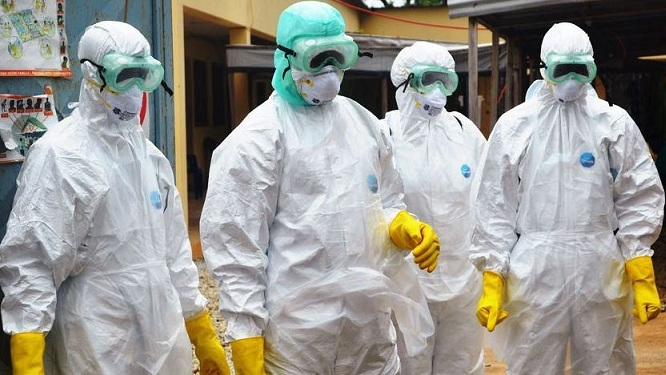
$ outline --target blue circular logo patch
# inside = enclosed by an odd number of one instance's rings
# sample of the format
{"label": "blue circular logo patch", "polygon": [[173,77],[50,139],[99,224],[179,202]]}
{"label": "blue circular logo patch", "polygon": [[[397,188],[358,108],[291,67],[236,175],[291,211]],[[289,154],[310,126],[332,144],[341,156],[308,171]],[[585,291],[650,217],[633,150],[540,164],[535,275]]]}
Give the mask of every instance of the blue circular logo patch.
{"label": "blue circular logo patch", "polygon": [[153,191],[150,195],[151,205],[156,209],[161,209],[162,207],[161,195],[160,195],[158,191]]}
{"label": "blue circular logo patch", "polygon": [[463,164],[461,167],[461,171],[462,175],[466,178],[469,178],[471,175],[471,169],[468,164]]}
{"label": "blue circular logo patch", "polygon": [[378,189],[378,182],[377,177],[373,174],[371,174],[367,176],[367,180],[366,180],[369,190],[373,193],[377,193]]}
{"label": "blue circular logo patch", "polygon": [[586,152],[581,155],[579,160],[581,165],[584,167],[588,168],[592,167],[595,163],[595,158],[593,154],[588,152]]}

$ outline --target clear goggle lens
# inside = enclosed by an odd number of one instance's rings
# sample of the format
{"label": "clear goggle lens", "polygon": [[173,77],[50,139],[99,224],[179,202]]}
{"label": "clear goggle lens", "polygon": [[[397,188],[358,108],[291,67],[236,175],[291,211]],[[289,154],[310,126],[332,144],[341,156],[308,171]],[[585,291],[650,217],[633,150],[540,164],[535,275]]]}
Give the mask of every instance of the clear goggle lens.
{"label": "clear goggle lens", "polygon": [[410,83],[411,86],[418,91],[424,93],[431,92],[436,89],[440,90],[447,96],[452,94],[457,89],[458,83],[458,77],[455,71],[436,66],[417,66],[412,69],[414,76]]}
{"label": "clear goggle lens", "polygon": [[569,55],[551,54],[547,57],[544,68],[546,77],[550,81],[556,83],[561,83],[567,80],[571,79],[583,84],[591,83],[596,76],[597,68],[592,55]]}
{"label": "clear goggle lens", "polygon": [[151,56],[144,56],[138,57],[115,53],[105,55],[102,61],[103,70],[102,74],[105,79],[108,86],[113,90],[118,92],[122,92],[126,91],[134,85],[138,86],[143,91],[148,92],[152,92],[161,84],[164,74],[164,70],[160,62]]}
{"label": "clear goggle lens", "polygon": [[312,38],[305,38],[297,39],[293,44],[293,49],[295,56],[291,55],[291,60],[292,66],[296,69],[313,73],[318,72],[326,66],[332,65],[342,70],[346,70],[355,65],[358,60],[358,45],[354,42],[352,38],[346,35],[337,35],[339,36]]}

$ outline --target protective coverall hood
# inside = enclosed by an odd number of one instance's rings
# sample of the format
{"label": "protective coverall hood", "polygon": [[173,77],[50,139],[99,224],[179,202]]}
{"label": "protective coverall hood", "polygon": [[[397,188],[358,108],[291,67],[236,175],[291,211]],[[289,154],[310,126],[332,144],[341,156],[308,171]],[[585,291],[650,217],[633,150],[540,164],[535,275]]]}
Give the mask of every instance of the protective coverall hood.
{"label": "protective coverall hood", "polygon": [[[571,23],[565,22],[561,22],[553,25],[544,36],[541,47],[540,57],[541,61],[546,61],[549,55],[552,53],[564,55],[588,55],[593,56],[593,48],[587,33],[577,26]],[[545,78],[546,76],[544,68],[540,68],[541,75]]]}
{"label": "protective coverall hood", "polygon": [[453,71],[455,68],[455,62],[453,58],[446,48],[430,42],[418,41],[411,46],[405,48],[400,51],[393,62],[390,74],[393,85],[399,89],[396,92],[396,100],[402,116],[422,119],[427,120],[437,116],[427,115],[433,111],[424,110],[423,107],[431,104],[425,103],[422,96],[412,87],[406,82],[415,66],[432,66],[445,68]]}
{"label": "protective coverall hood", "polygon": [[[149,55],[151,52],[149,43],[139,30],[128,24],[116,21],[103,21],[88,27],[81,38],[78,49],[78,60],[87,59],[101,66],[103,56],[111,53],[122,53],[128,55]],[[83,78],[80,90],[79,107],[83,117],[87,119],[93,124],[108,124],[109,118],[105,109],[106,105],[100,94],[100,88],[104,83],[99,75],[98,68],[89,62],[83,62],[81,66]],[[131,122],[138,124],[138,118],[133,118]]]}
{"label": "protective coverall hood", "polygon": [[[345,22],[338,10],[328,4],[315,1],[303,1],[291,5],[282,12],[278,20],[277,35],[276,41],[278,45],[291,49],[294,41],[302,37],[320,37],[343,35],[345,30]],[[304,105],[308,104],[299,93],[289,70],[290,66],[289,60],[283,51],[276,49],[274,55],[274,62],[275,70],[272,81],[273,88],[277,91],[278,95],[291,104]]]}

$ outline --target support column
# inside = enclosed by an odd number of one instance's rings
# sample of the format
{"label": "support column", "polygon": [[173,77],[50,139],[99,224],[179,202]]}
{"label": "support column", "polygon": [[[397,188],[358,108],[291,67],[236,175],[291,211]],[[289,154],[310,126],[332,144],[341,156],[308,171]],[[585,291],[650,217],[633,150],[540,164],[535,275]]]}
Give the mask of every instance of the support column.
{"label": "support column", "polygon": [[513,91],[512,89],[513,97],[513,106],[517,106],[519,104],[523,102],[523,81],[525,74],[525,61],[524,57],[522,53],[522,49],[514,45],[513,52],[514,56],[513,57],[514,64],[513,75]]}
{"label": "support column", "polygon": [[385,75],[381,80],[381,110],[383,114],[387,114],[385,113],[388,112],[388,79]]}
{"label": "support column", "polygon": [[[249,81],[247,73],[239,72],[231,73],[231,86],[230,90],[231,96],[231,113],[232,125],[234,128],[248,115],[250,106],[249,91]],[[247,45],[251,44],[251,33],[249,28],[229,28],[229,34],[230,44],[239,45]]]}
{"label": "support column", "polygon": [[468,60],[468,118],[479,127],[480,125],[478,95],[478,40],[477,23],[475,18],[471,17],[469,19],[469,37]]}
{"label": "support column", "polygon": [[187,133],[186,129],[185,80],[184,26],[184,18],[182,0],[174,0],[172,3],[172,32],[173,54],[173,75],[174,135],[174,146],[175,182],[181,196],[185,218],[188,218],[188,205],[187,172],[186,155],[187,151],[186,142]]}
{"label": "support column", "polygon": [[513,107],[513,94],[514,84],[513,82],[514,56],[513,52],[514,48],[514,43],[509,39],[507,42],[507,64],[505,70],[505,82],[506,88],[504,92],[504,100],[505,106],[504,110],[505,112],[509,110]]}
{"label": "support column", "polygon": [[491,133],[498,116],[498,105],[499,83],[499,34],[493,30],[492,33],[492,48],[491,71],[491,82],[490,105],[490,116],[488,129],[482,129],[483,134],[487,137]]}

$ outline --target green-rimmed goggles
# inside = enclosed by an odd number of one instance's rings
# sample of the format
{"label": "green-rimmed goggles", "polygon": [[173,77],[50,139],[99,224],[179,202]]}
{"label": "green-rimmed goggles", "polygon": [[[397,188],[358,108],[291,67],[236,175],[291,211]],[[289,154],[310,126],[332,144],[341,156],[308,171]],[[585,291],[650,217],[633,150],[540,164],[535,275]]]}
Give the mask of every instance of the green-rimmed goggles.
{"label": "green-rimmed goggles", "polygon": [[95,63],[88,59],[82,59],[81,63],[87,61],[97,67],[101,78],[103,82],[102,89],[106,86],[117,92],[125,92],[135,85],[145,92],[152,92],[163,82],[164,70],[160,62],[149,55],[143,56],[133,56],[117,53],[111,53],[106,55],[102,58],[101,65]]}
{"label": "green-rimmed goggles", "polygon": [[295,69],[311,73],[316,73],[322,70],[326,66],[331,65],[343,70],[347,70],[356,64],[359,56],[359,51],[358,46],[349,35],[341,34],[342,35],[318,37],[304,37],[296,39],[293,43],[291,49],[278,45],[278,49],[285,52],[285,57],[289,58],[290,66]]}
{"label": "green-rimmed goggles", "polygon": [[418,65],[412,68],[411,75],[412,77],[409,83],[414,89],[422,93],[428,93],[438,89],[447,96],[451,95],[457,88],[458,84],[458,76],[455,71],[438,66]]}
{"label": "green-rimmed goggles", "polygon": [[582,84],[586,84],[592,82],[596,76],[597,72],[597,68],[592,55],[588,54],[562,54],[551,53],[547,57],[542,67],[544,68],[546,79],[557,84],[570,79],[574,80]]}

